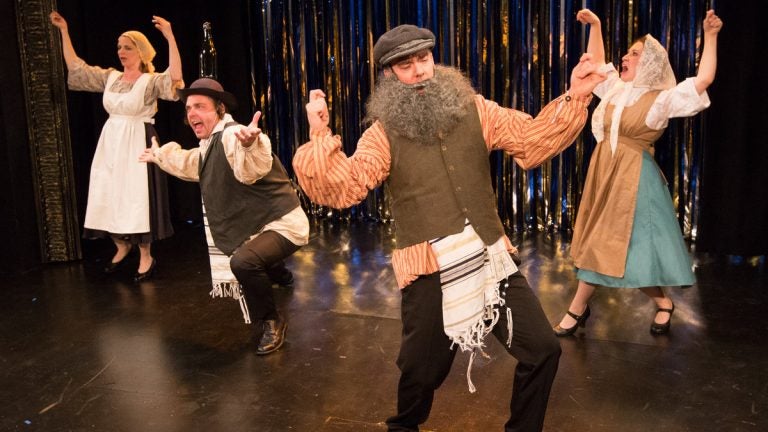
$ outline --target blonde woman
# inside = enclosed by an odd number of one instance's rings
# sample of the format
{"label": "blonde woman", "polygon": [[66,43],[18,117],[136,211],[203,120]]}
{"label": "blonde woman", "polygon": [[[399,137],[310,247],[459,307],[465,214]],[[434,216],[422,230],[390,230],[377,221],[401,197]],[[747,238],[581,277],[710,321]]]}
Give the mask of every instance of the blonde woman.
{"label": "blonde woman", "polygon": [[138,31],[126,31],[117,39],[117,53],[123,71],[87,65],[76,53],[70,39],[67,22],[57,11],[50,13],[51,23],[60,30],[64,58],[68,71],[69,89],[103,93],[103,103],[109,117],[102,129],[91,167],[88,198],[84,227],[84,238],[111,238],[116,247],[116,252],[104,270],[107,274],[114,272],[134,246],[138,246],[140,253],[139,265],[134,277],[135,282],[141,282],[152,276],[157,263],[151,254],[151,242],[173,235],[167,200],[166,175],[156,167],[138,162],[136,157],[151,145],[151,137],[156,135],[152,119],[157,109],[157,99],[178,100],[176,90],[183,87],[181,61],[170,22],[159,16],[152,16],[152,22],[169,43],[169,67],[165,72],[157,73],[152,62],[156,52],[146,37]]}

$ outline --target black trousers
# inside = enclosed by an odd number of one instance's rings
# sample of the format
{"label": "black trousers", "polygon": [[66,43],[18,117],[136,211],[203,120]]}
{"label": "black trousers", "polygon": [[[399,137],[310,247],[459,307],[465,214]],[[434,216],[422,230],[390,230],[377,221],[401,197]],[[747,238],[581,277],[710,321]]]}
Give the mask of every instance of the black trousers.
{"label": "black trousers", "polygon": [[272,290],[272,282],[290,279],[290,273],[286,268],[283,260],[301,248],[275,231],[266,231],[252,239],[246,242],[235,251],[230,260],[231,270],[241,285],[243,290],[251,319],[253,323],[263,320],[277,319],[278,315]]}
{"label": "black trousers", "polygon": [[[418,426],[427,420],[432,406],[434,391],[442,384],[450,370],[457,348],[449,349],[451,342],[444,332],[442,313],[442,294],[438,272],[420,278],[402,291],[402,317],[403,329],[401,346],[397,364],[401,372],[398,389],[397,415],[387,419],[388,431],[418,431]],[[515,373],[513,392],[510,404],[510,417],[505,426],[506,432],[541,431],[551,388],[558,366],[561,348],[539,303],[522,274],[518,272],[508,278],[508,286],[504,293],[507,305],[512,310],[513,324],[513,337],[511,347],[505,345],[508,338],[506,313],[501,313],[500,318],[492,333],[518,361]]]}

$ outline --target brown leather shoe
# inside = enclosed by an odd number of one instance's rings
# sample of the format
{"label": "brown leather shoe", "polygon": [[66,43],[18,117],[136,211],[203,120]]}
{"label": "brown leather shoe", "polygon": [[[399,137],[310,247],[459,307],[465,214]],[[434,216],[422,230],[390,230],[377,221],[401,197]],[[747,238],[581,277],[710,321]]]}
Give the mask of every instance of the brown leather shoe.
{"label": "brown leather shoe", "polygon": [[265,355],[273,352],[279,349],[283,345],[285,338],[285,333],[287,328],[287,324],[285,320],[280,317],[275,320],[265,320],[263,323],[263,333],[256,350],[256,355]]}

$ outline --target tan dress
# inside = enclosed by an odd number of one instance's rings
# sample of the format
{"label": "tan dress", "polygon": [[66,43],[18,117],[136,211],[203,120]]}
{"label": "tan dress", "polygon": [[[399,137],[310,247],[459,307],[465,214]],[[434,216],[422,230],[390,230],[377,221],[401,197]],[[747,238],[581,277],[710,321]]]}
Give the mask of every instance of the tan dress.
{"label": "tan dress", "polygon": [[643,152],[654,153],[653,144],[664,131],[649,128],[645,123],[646,116],[658,95],[658,90],[645,93],[634,105],[623,108],[618,144],[613,155],[609,141],[613,105],[607,106],[605,117],[605,139],[598,145],[593,153],[577,216],[571,247],[571,253],[576,267],[615,277],[623,277],[633,224],[638,186],[643,159]]}

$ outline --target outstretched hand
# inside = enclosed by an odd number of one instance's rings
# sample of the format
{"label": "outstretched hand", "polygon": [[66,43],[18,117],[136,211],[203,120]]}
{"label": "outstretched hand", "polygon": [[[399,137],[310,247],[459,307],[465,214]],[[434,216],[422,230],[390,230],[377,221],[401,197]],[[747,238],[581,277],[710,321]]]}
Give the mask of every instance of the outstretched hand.
{"label": "outstretched hand", "polygon": [[585,97],[591,94],[594,89],[598,84],[606,79],[606,74],[599,71],[599,66],[592,62],[592,54],[586,53],[581,56],[579,64],[573,70],[571,76],[571,85],[569,90],[573,95],[578,96]]}
{"label": "outstretched hand", "polygon": [[51,23],[61,31],[68,31],[68,25],[65,19],[56,11],[52,11],[49,16]]}
{"label": "outstretched hand", "polygon": [[258,126],[258,122],[261,116],[261,111],[257,111],[254,115],[252,121],[247,127],[241,128],[237,131],[235,133],[236,138],[239,140],[241,145],[246,148],[250,147],[257,139],[260,134],[261,134],[261,130]]}
{"label": "outstretched hand", "polygon": [[158,149],[159,145],[156,137],[153,136],[151,139],[152,144],[150,148],[146,148],[139,156],[139,161],[146,163],[154,163],[155,161],[154,150]]}
{"label": "outstretched hand", "polygon": [[329,114],[327,104],[325,99],[326,95],[321,89],[310,90],[309,101],[306,105],[307,117],[311,130],[316,131],[321,131],[327,128],[329,123]]}

